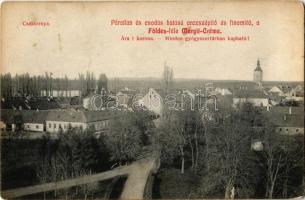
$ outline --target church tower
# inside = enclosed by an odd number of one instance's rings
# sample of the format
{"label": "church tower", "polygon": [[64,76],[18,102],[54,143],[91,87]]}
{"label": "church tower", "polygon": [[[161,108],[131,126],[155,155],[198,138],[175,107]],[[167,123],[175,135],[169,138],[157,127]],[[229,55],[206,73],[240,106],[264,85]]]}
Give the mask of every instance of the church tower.
{"label": "church tower", "polygon": [[258,58],[257,63],[257,65],[254,71],[254,76],[253,81],[258,84],[258,86],[262,87],[260,86],[262,86],[263,76],[263,72],[260,66],[260,61]]}

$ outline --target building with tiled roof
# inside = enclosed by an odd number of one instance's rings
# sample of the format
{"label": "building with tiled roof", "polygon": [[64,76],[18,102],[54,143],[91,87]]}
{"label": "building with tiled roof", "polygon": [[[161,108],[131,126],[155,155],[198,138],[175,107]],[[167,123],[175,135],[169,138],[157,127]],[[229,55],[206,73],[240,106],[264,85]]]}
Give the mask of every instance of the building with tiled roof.
{"label": "building with tiled roof", "polygon": [[41,90],[40,92],[40,96],[45,97],[77,97],[81,96],[81,90],[77,89],[69,90],[71,89],[65,90],[67,89],[54,89],[50,92],[46,90]]}
{"label": "building with tiled roof", "polygon": [[249,102],[253,104],[253,106],[261,106],[266,107],[270,104],[268,95],[262,90],[235,90],[233,94],[233,107],[235,107],[239,104],[247,102]]}
{"label": "building with tiled roof", "polygon": [[116,113],[109,111],[92,111],[80,110],[71,109],[67,110],[54,110],[50,111],[47,117],[46,122],[46,131],[52,133],[57,133],[61,131],[67,131],[69,127],[75,127],[80,128],[84,130],[90,127],[91,125],[95,130],[96,131],[101,131],[107,129],[109,121],[114,115]]}
{"label": "building with tiled roof", "polygon": [[1,117],[1,121],[2,127],[0,128],[14,131],[17,130],[21,130],[22,128],[22,118],[21,111],[17,110],[7,109],[1,109],[0,113]]}
{"label": "building with tiled roof", "polygon": [[9,130],[15,131],[15,129],[38,132],[42,132],[45,131],[45,126],[46,118],[48,114],[49,111],[45,111],[25,110],[20,110],[5,109],[1,110],[1,120]]}
{"label": "building with tiled roof", "polygon": [[290,91],[286,93],[286,99],[288,99],[296,101],[304,101],[304,87],[300,85],[296,86],[296,87],[291,89]]}
{"label": "building with tiled roof", "polygon": [[276,131],[281,134],[289,135],[293,135],[304,134],[304,107],[289,107],[279,106],[275,106],[270,108],[263,111],[263,114],[270,120],[272,124],[276,126]]}
{"label": "building with tiled roof", "polygon": [[46,119],[47,116],[49,111],[37,111],[29,110],[25,110],[20,113],[22,113],[23,129],[27,131],[30,131],[41,132],[45,131],[45,127]]}
{"label": "building with tiled roof", "polygon": [[277,96],[282,96],[284,94],[283,91],[276,86],[274,86],[269,90],[268,91],[269,93],[279,95]]}

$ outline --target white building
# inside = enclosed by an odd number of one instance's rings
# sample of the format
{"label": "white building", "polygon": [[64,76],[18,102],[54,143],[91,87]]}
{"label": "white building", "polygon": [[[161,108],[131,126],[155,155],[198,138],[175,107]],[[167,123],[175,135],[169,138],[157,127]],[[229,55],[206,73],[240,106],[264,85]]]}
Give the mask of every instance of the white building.
{"label": "white building", "polygon": [[304,135],[304,107],[291,107],[279,106],[275,106],[268,109],[270,110],[265,110],[264,113],[271,121],[276,127],[276,132],[280,134],[287,135]]}
{"label": "white building", "polygon": [[1,120],[5,128],[13,131],[17,130],[21,130],[37,132],[41,132],[45,131],[45,122],[49,111],[45,111],[25,110],[1,110]]}
{"label": "white building", "polygon": [[273,86],[268,92],[273,94],[277,94],[279,96],[283,96],[284,95],[283,91],[276,86]]}
{"label": "white building", "polygon": [[111,112],[101,111],[86,111],[80,110],[70,109],[68,110],[58,110],[50,111],[47,117],[46,122],[46,131],[52,133],[57,133],[61,131],[66,132],[69,128],[70,127],[75,128],[79,128],[84,130],[92,126],[95,130],[96,131],[102,131],[107,129],[108,127],[109,120],[111,117]]}
{"label": "white building", "polygon": [[262,106],[263,107],[267,107],[269,104],[270,106],[268,98],[252,98],[254,97],[248,98],[250,97],[246,98],[234,97],[233,100],[233,107],[235,107],[239,104],[240,104],[248,102],[252,104],[253,106],[258,107]]}
{"label": "white building", "polygon": [[236,91],[233,96],[233,107],[235,107],[239,104],[241,104],[247,102],[251,103],[254,105],[252,106],[260,107],[260,106],[264,107],[271,106],[268,95],[266,95],[263,91],[259,90],[239,90],[241,91]]}
{"label": "white building", "polygon": [[77,97],[81,96],[81,91],[79,90],[53,90],[50,92],[48,94],[46,90],[41,90],[40,92],[41,96],[45,96],[60,97]]}
{"label": "white building", "polygon": [[225,88],[221,88],[217,87],[215,90],[217,93],[223,96],[230,95],[232,95],[232,92],[229,90]]}
{"label": "white building", "polygon": [[50,111],[39,111],[27,110],[23,110],[22,113],[23,129],[27,131],[40,132],[42,132],[46,130],[45,128],[46,118],[49,112]]}
{"label": "white building", "polygon": [[162,115],[163,107],[163,100],[162,96],[155,90],[156,89],[150,88],[147,94],[140,100],[139,101],[140,106],[142,106],[151,111],[158,117]]}

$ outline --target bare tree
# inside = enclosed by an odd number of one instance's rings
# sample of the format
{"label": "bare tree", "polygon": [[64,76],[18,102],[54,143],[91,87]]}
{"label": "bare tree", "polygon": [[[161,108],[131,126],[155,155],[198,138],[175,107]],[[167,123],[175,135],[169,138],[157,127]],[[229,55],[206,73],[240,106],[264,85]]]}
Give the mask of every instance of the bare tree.
{"label": "bare tree", "polygon": [[[36,164],[36,175],[38,178],[40,182],[41,183],[43,184],[48,182],[49,180],[50,182],[49,175],[50,169],[49,164],[46,158],[43,158],[41,161]],[[44,200],[46,199],[46,192],[43,192]]]}
{"label": "bare tree", "polygon": [[113,161],[118,161],[120,165],[125,161],[130,161],[134,159],[139,155],[142,144],[140,136],[141,136],[141,131],[139,127],[136,123],[136,120],[134,114],[135,113],[127,112],[122,116],[118,116],[113,119],[110,123],[110,136],[106,137],[107,145],[110,151],[111,156]]}
{"label": "bare tree", "polygon": [[275,132],[274,128],[270,128],[265,132],[264,139],[264,150],[259,154],[263,157],[258,161],[264,173],[266,182],[266,188],[265,197],[270,199],[274,198],[274,194],[275,190],[280,188],[279,183],[283,183],[282,195],[285,199],[287,196],[287,188],[288,184],[289,174],[292,170],[302,165],[303,156],[301,152],[302,146],[296,142],[295,136],[281,135]]}
{"label": "bare tree", "polygon": [[162,87],[165,93],[168,94],[172,91],[174,86],[173,83],[174,76],[173,71],[174,70],[165,63],[164,65],[164,69],[162,79]]}
{"label": "bare tree", "polygon": [[186,124],[183,117],[185,117],[180,113],[171,113],[171,115],[167,117],[167,119],[163,121],[157,132],[158,142],[157,146],[158,145],[161,151],[161,157],[163,161],[170,162],[176,157],[180,157],[181,163],[181,174],[183,174],[185,169],[185,149],[188,144],[189,144],[188,140],[189,140],[187,135]]}

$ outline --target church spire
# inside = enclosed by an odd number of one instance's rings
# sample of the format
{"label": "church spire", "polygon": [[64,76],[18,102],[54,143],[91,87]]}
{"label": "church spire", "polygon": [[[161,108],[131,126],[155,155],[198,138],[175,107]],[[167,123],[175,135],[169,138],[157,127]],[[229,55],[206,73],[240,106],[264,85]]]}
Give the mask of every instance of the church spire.
{"label": "church spire", "polygon": [[257,64],[257,65],[254,71],[258,71],[262,72],[262,70],[260,66],[260,61],[258,57]]}

